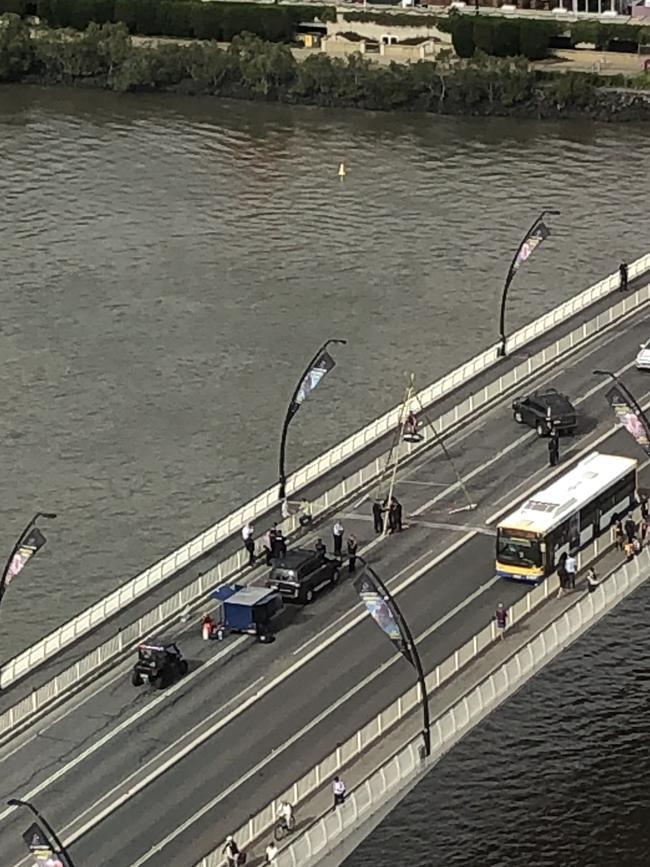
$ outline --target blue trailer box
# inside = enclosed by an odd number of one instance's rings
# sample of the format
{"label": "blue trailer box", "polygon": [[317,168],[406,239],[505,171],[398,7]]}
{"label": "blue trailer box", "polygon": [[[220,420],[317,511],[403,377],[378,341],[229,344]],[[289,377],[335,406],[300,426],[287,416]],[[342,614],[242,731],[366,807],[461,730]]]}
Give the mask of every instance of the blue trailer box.
{"label": "blue trailer box", "polygon": [[219,586],[212,594],[213,598],[223,602],[224,624],[229,631],[257,635],[267,632],[271,620],[283,609],[283,603],[280,594],[273,590],[262,587],[245,586],[235,584]]}

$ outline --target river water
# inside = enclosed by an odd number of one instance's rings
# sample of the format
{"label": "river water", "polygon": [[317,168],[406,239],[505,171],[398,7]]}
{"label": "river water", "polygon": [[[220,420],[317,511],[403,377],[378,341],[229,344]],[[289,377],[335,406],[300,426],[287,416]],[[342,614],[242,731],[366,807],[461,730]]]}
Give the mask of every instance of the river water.
{"label": "river water", "polygon": [[[60,513],[47,527],[48,544],[9,589],[2,608],[0,658],[7,658],[276,480],[277,438],[289,394],[303,365],[326,336],[349,338],[347,347],[334,347],[338,366],[299,413],[291,427],[288,460],[293,469],[401,400],[407,369],[424,385],[495,340],[498,297],[512,252],[534,215],[545,206],[562,209],[551,221],[554,235],[519,274],[510,294],[509,325],[517,327],[615,269],[620,260],[647,252],[647,197],[639,195],[640,176],[650,157],[647,128],[326,111],[208,100],[4,87],[0,89],[0,297],[2,301],[0,348],[2,500],[0,545],[7,552],[27,519],[38,509]],[[343,183],[336,175],[341,160],[349,170]]]}
{"label": "river water", "polygon": [[648,746],[650,683],[648,664],[650,657],[650,582],[644,585],[463,739],[421,782],[345,863],[345,867],[391,867],[399,864],[432,867],[644,867],[650,863],[650,787],[650,753]]}

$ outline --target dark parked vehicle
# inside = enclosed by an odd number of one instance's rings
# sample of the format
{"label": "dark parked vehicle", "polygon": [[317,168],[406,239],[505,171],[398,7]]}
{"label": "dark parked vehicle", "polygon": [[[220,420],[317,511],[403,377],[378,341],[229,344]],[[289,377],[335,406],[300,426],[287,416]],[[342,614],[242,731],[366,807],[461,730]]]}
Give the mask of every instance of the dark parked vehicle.
{"label": "dark parked vehicle", "polygon": [[138,659],[133,667],[132,682],[133,686],[140,686],[146,681],[161,689],[188,673],[188,664],[175,643],[158,639],[153,642],[141,644],[138,649]]}
{"label": "dark parked vehicle", "polygon": [[535,392],[528,396],[514,401],[512,405],[515,421],[535,429],[540,437],[549,435],[553,427],[560,433],[575,433],[577,426],[577,415],[574,407],[567,396],[553,389],[548,389],[544,391]]}
{"label": "dark parked vehicle", "polygon": [[318,591],[325,586],[338,584],[340,576],[340,564],[338,560],[317,552],[303,549],[294,549],[288,551],[282,559],[275,562],[267,582],[267,586],[279,592],[284,599],[295,600],[304,603],[310,603]]}

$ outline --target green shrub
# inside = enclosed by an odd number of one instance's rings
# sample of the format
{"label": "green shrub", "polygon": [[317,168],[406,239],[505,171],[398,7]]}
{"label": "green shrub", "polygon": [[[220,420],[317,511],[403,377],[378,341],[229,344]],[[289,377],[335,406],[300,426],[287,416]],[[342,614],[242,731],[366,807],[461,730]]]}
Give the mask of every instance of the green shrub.
{"label": "green shrub", "polygon": [[495,53],[494,38],[495,29],[492,20],[485,16],[477,16],[473,22],[473,38],[476,49],[488,55],[492,55]]}
{"label": "green shrub", "polygon": [[519,41],[520,43],[520,53],[530,60],[539,60],[548,56],[550,40],[554,34],[555,27],[549,23],[543,21],[522,19],[520,23]]}
{"label": "green shrub", "polygon": [[464,15],[456,16],[451,31],[453,47],[457,55],[463,58],[468,58],[473,56],[475,49],[474,37],[473,33],[474,27],[474,22],[472,18]]}
{"label": "green shrub", "polygon": [[519,36],[520,30],[519,25],[519,21],[508,19],[493,19],[493,52],[496,56],[504,58],[517,56],[521,53]]}

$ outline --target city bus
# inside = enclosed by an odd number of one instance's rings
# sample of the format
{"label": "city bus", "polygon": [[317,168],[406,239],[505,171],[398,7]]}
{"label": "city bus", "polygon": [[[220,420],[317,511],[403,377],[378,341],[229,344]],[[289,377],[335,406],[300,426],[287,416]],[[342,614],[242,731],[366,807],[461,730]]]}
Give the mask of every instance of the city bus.
{"label": "city bus", "polygon": [[608,529],[617,518],[621,517],[634,505],[636,498],[638,462],[634,459],[594,452],[546,488],[537,492],[497,525],[496,570],[498,576],[535,583],[554,572],[562,554],[570,551],[575,553]]}

